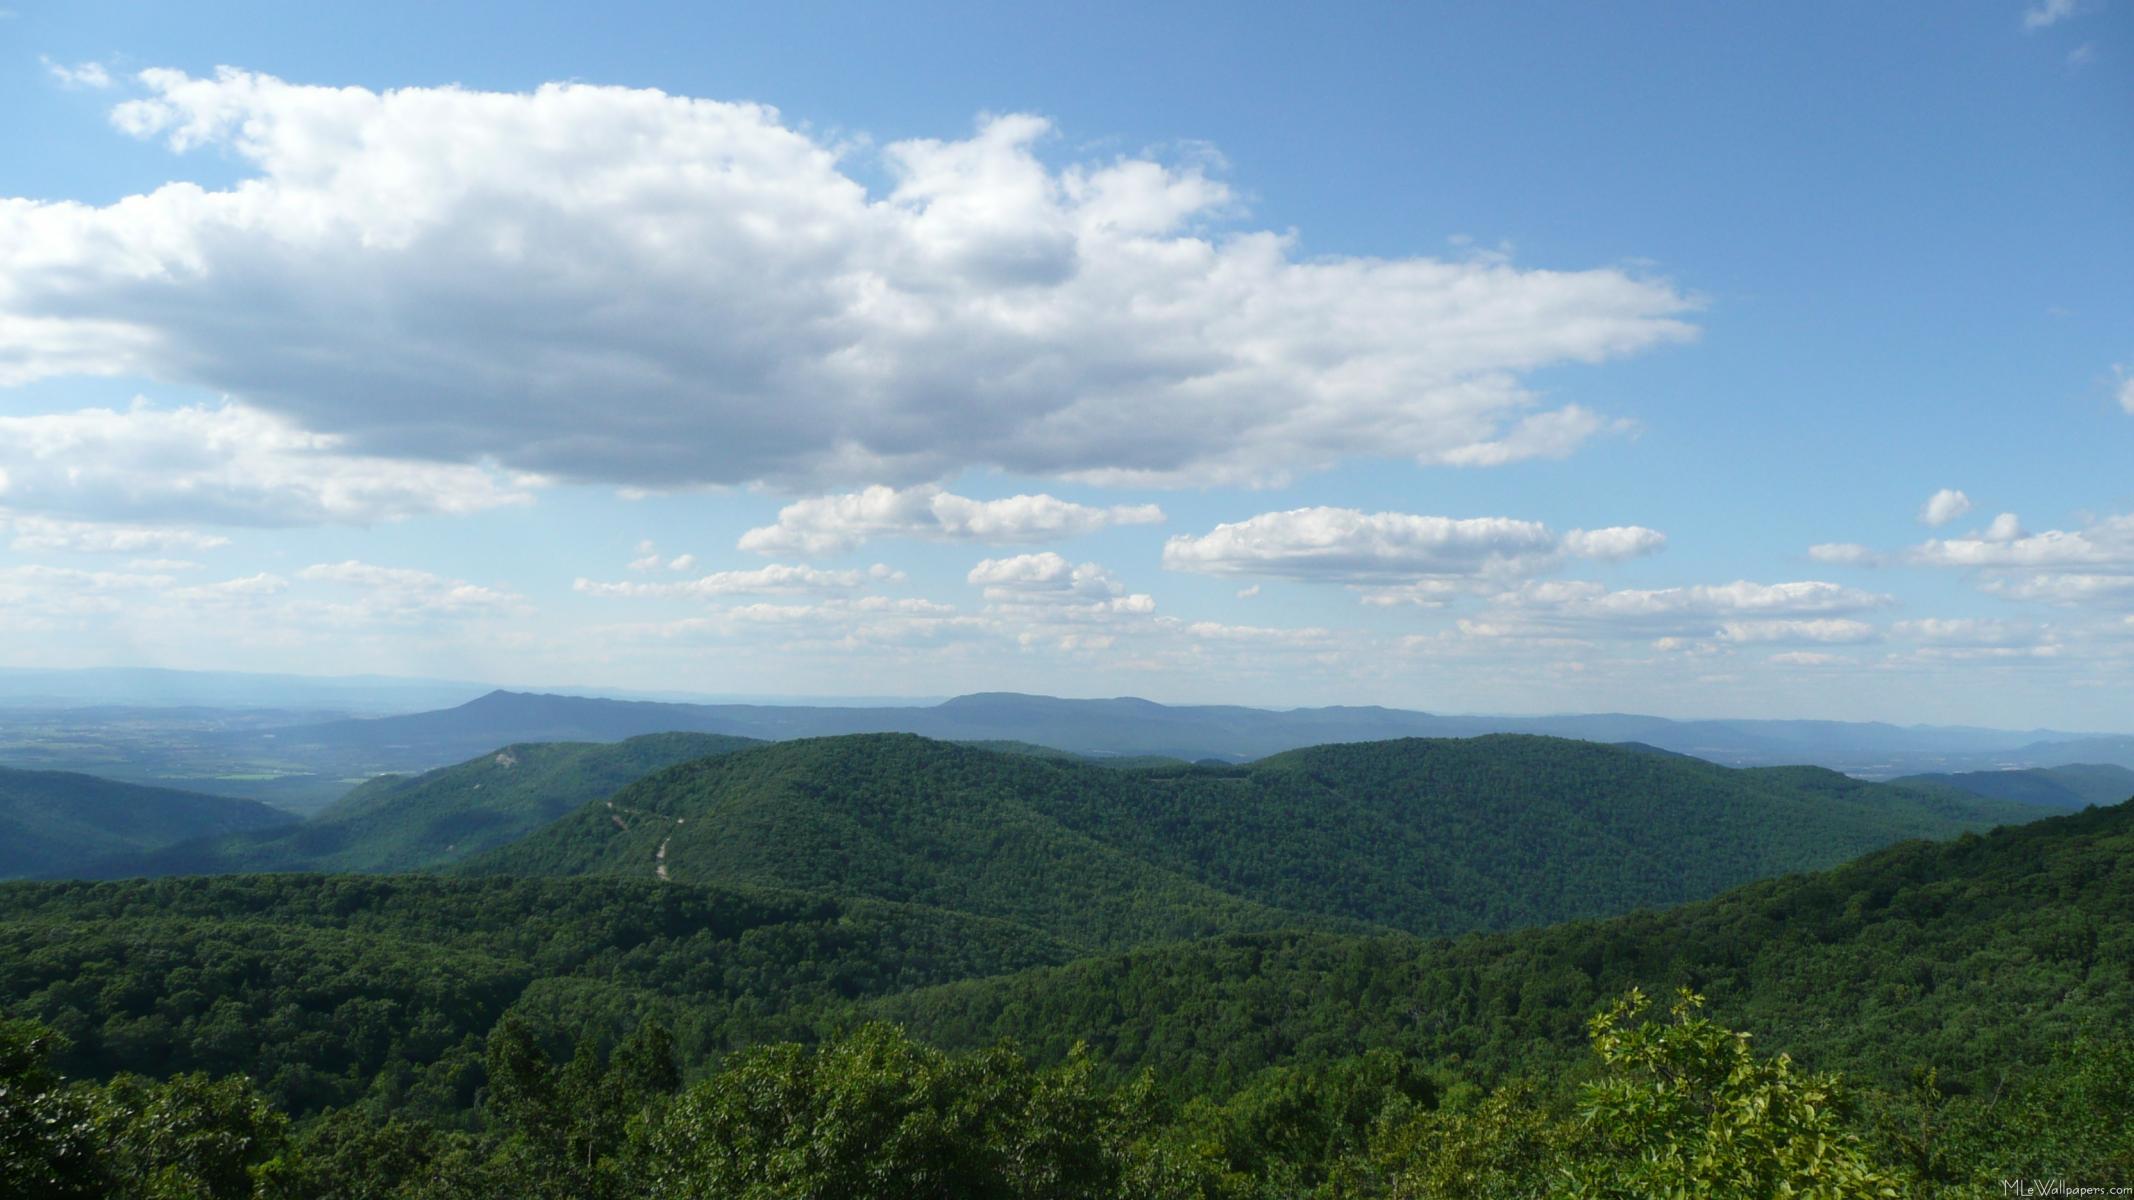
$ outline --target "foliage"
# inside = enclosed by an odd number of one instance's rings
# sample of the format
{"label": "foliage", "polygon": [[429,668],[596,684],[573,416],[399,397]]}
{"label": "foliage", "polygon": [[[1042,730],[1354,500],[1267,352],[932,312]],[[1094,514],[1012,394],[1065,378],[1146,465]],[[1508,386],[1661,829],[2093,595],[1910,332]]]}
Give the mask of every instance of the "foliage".
{"label": "foliage", "polygon": [[906,735],[868,735],[773,744],[669,769],[466,866],[473,873],[646,875],[662,863],[674,879],[788,887],[933,905],[1014,920],[1092,949],[1277,927],[1392,928],[1425,935],[1519,927],[1698,899],[1750,880],[1833,863],[1908,837],[1943,835],[2040,814],[2026,805],[1881,787],[1815,769],[1736,771],[1695,760],[1550,738],[1500,736],[1327,746],[1280,755],[1249,768],[1183,766],[1123,770],[970,749]]}
{"label": "foliage", "polygon": [[666,1015],[691,1062],[737,1046],[805,1032],[856,998],[1068,959],[1069,950],[1027,929],[933,910],[812,896],[631,881],[237,876],[122,883],[0,886],[0,1004],[63,1030],[73,1042],[60,1060],[71,1073],[104,1078],[125,1070],[158,1075],[200,1070],[251,1075],[277,1104],[299,1115],[360,1101],[447,1118],[467,1109],[482,1081],[481,1039],[508,1010],[535,1027],[551,1047],[588,1028],[613,1041],[647,1015]]}

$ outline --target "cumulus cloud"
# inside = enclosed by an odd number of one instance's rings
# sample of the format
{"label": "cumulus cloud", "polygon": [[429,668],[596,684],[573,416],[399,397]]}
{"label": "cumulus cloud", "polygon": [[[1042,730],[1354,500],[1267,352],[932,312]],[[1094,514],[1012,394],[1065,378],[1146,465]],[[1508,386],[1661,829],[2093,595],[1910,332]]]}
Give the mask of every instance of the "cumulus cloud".
{"label": "cumulus cloud", "polygon": [[1087,533],[1112,525],[1156,523],[1165,518],[1157,505],[1086,506],[1043,494],[1024,494],[997,500],[977,500],[950,493],[935,484],[900,489],[877,485],[859,492],[811,498],[784,506],[774,524],[746,531],[739,540],[739,548],[767,555],[826,555],[849,550],[872,538],[891,536],[998,543],[1030,542]]}
{"label": "cumulus cloud", "polygon": [[1914,548],[1909,557],[1917,564],[1937,566],[1993,568],[2047,568],[2080,566],[2134,569],[2134,514],[2104,518],[2080,530],[2047,530],[2025,535],[2011,514],[2006,514],[1982,535],[1964,538],[1932,539]]}
{"label": "cumulus cloud", "polygon": [[1246,575],[1379,586],[1441,599],[1444,580],[1521,576],[1551,568],[1570,558],[1611,561],[1653,553],[1666,544],[1663,533],[1637,526],[1572,531],[1559,537],[1539,522],[1497,517],[1455,518],[1327,507],[1314,507],[1261,514],[1240,522],[1219,524],[1208,534],[1172,536],[1163,547],[1163,564],[1168,569],[1220,575]]}
{"label": "cumulus cloud", "polygon": [[2134,373],[2129,373],[2124,366],[2114,367],[2117,376],[2116,399],[2123,410],[2130,414],[2134,414]]}
{"label": "cumulus cloud", "polygon": [[1049,551],[981,561],[966,574],[968,583],[982,587],[985,600],[997,605],[1078,604],[1103,612],[1124,613],[1146,613],[1154,611],[1153,598],[1145,594],[1131,594],[1108,570],[1093,562],[1074,564],[1055,552]]}
{"label": "cumulus cloud", "polygon": [[270,526],[324,523],[371,523],[430,513],[465,513],[531,501],[536,480],[474,465],[414,462],[347,453],[340,437],[305,432],[283,418],[239,405],[158,408],[140,402],[127,410],[96,408],[29,416],[0,416],[0,505],[19,514],[119,523],[203,523]]}
{"label": "cumulus cloud", "polygon": [[1941,489],[1933,494],[1921,507],[1917,518],[1923,523],[1935,527],[1943,526],[1969,512],[1973,504],[1964,492],[1954,489]]}
{"label": "cumulus cloud", "polygon": [[902,572],[880,563],[866,569],[827,570],[804,565],[771,565],[752,569],[715,572],[693,580],[673,582],[602,582],[580,577],[574,581],[574,590],[586,594],[611,597],[708,599],[733,595],[795,595],[853,591],[873,583],[898,582],[905,578]]}
{"label": "cumulus cloud", "polygon": [[1037,153],[1051,129],[1033,116],[991,117],[966,139],[899,141],[857,163],[762,107],[611,87],[553,83],[520,95],[427,86],[386,91],[305,86],[227,68],[206,79],[158,68],[111,115],[124,133],[224,155],[247,176],[226,190],[177,181],[110,205],[0,198],[0,383],[88,373],[153,377],[211,389],[335,439],[345,453],[462,463],[491,458],[514,470],[645,487],[766,481],[783,486],[930,482],[972,465],[1107,483],[1266,482],[1359,456],[1475,466],[1568,452],[1609,422],[1576,406],[1545,409],[1523,377],[1551,365],[1601,362],[1691,338],[1693,301],[1669,284],[1619,269],[1528,270],[1499,259],[1303,258],[1285,234],[1234,229],[1235,197],[1200,167],[1133,159],[1052,167]]}

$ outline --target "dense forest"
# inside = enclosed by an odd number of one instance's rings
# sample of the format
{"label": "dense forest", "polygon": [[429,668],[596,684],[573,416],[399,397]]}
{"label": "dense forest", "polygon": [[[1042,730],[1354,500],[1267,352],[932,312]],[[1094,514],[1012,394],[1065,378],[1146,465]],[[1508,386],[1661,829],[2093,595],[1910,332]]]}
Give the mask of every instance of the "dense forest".
{"label": "dense forest", "polygon": [[[158,1197],[1285,1196],[2001,1195],[2001,1179],[2134,1179],[2134,804],[1931,841],[1893,839],[1984,823],[1969,801],[1806,770],[1733,771],[1650,752],[1520,737],[1322,747],[1251,766],[1107,768],[887,736],[747,748],[655,772],[447,875],[248,875],[0,885],[0,1194]],[[1542,888],[1552,822],[1612,848],[1613,861],[1564,849],[1561,886]],[[1818,838],[1855,837],[1881,848],[1836,867],[1794,874]],[[391,780],[350,801],[420,795]]]}
{"label": "dense forest", "polygon": [[1814,768],[1733,770],[1686,758],[1565,740],[1512,735],[1361,743],[1292,752],[1246,767],[1178,766],[1123,770],[993,753],[894,733],[784,742],[671,768],[463,866],[467,872],[510,874],[600,874],[822,890],[933,905],[1015,920],[1092,948],[1312,922],[1371,926],[1428,934],[1511,928],[1701,898],[1746,881],[1836,863],[1906,837],[1943,836],[2040,815],[2019,802],[1867,784]]}

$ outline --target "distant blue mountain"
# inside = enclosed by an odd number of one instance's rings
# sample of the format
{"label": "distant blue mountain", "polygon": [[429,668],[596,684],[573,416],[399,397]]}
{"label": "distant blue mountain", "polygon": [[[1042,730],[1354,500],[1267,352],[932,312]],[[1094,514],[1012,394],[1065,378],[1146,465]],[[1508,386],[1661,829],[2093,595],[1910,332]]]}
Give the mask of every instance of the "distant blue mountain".
{"label": "distant blue mountain", "polygon": [[2054,732],[1792,720],[1675,720],[1627,713],[1523,717],[1453,716],[1388,708],[1350,706],[1273,710],[1234,706],[1170,706],[1136,698],[1070,699],[1012,693],[977,693],[926,706],[885,707],[670,703],[495,691],[456,707],[382,718],[356,718],[228,735],[233,749],[337,760],[363,759],[406,771],[457,762],[508,743],[542,741],[612,741],[657,731],[715,733],[769,740],[856,733],[904,732],[950,741],[1018,741],[1089,756],[1158,756],[1245,761],[1311,745],[1411,737],[1463,737],[1494,733],[1526,733],[1611,743],[1632,742],[1733,766],[1813,764],[1868,777],[2088,762],[2134,767],[2134,738]]}

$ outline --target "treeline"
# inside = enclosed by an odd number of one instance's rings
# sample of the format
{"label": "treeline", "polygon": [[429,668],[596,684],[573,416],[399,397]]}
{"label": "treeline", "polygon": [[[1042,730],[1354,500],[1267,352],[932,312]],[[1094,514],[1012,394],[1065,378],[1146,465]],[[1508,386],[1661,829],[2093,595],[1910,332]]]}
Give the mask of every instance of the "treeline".
{"label": "treeline", "polygon": [[1489,1090],[1380,1050],[1311,1070],[1272,1068],[1229,1097],[1169,1101],[1148,1074],[1114,1084],[1082,1053],[1042,1067],[1005,1045],[958,1056],[923,1046],[892,1025],[867,1025],[814,1047],[772,1043],[737,1054],[710,1076],[685,1086],[667,1030],[647,1022],[604,1056],[586,1039],[559,1063],[513,1018],[489,1035],[473,1128],[443,1129],[371,1103],[342,1109],[297,1129],[239,1077],[67,1083],[47,1065],[55,1035],[25,1022],[0,1023],[0,1191],[21,1197],[231,1200],[565,1200],[969,1197],[1062,1200],[1240,1200],[1502,1196],[1518,1198],[1692,1196],[1724,1200],[2004,1195],[2009,1178],[2083,1185],[2125,1178],[2134,1163],[2134,1047],[2124,1039],[2070,1047],[2052,1081],[1983,1100],[1946,1098],[1928,1075],[1903,1095],[1851,1092],[1841,1079],[1753,1049],[1750,1037],[1703,1017],[1687,991],[1663,1018],[1634,990],[1588,1021],[1592,1052],[1578,1071],[1544,1083],[1520,1077]]}

